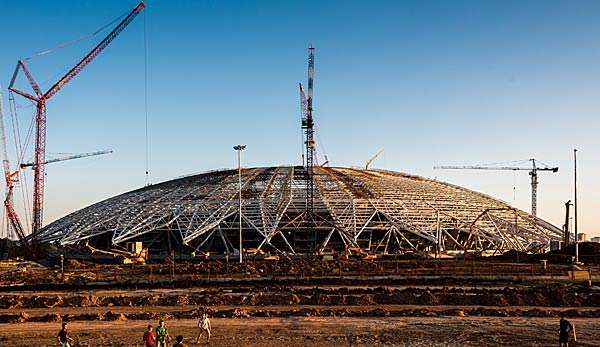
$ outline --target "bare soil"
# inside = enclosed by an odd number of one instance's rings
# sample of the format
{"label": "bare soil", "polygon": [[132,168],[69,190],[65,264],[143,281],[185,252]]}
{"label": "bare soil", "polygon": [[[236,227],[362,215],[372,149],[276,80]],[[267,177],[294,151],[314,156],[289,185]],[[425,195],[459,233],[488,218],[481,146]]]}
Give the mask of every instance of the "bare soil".
{"label": "bare soil", "polygon": [[205,311],[213,320],[214,337],[210,345],[269,346],[371,346],[376,345],[421,346],[549,346],[557,344],[558,319],[565,315],[577,326],[578,346],[599,346],[600,339],[600,287],[593,280],[598,268],[588,268],[590,280],[573,282],[569,276],[572,266],[552,265],[546,268],[538,263],[523,264],[459,261],[421,261],[411,260],[372,262],[351,261],[326,263],[310,261],[272,263],[260,262],[240,265],[215,262],[179,264],[175,269],[167,265],[131,266],[96,264],[68,261],[64,274],[55,266],[46,267],[33,263],[10,264],[0,271],[0,345],[21,346],[54,346],[60,322],[68,321],[77,346],[139,346],[146,325],[165,318],[172,335],[182,334],[192,343],[195,336],[195,318]]}
{"label": "bare soil", "polygon": [[[557,344],[558,319],[552,318],[449,317],[388,318],[289,317],[285,318],[253,318],[249,319],[213,318],[213,336],[210,346],[372,346],[376,345],[395,346],[549,346]],[[70,324],[71,335],[77,340],[76,346],[141,346],[141,337],[147,324],[156,324],[156,321],[131,321],[95,322],[74,322]],[[55,335],[59,328],[59,323],[26,323],[22,324],[0,324],[0,344],[13,346],[56,346]],[[600,346],[600,331],[597,320],[572,319],[577,329],[578,342],[570,346]],[[195,320],[169,320],[167,324],[172,335],[184,335],[188,344],[193,345],[196,333]]]}

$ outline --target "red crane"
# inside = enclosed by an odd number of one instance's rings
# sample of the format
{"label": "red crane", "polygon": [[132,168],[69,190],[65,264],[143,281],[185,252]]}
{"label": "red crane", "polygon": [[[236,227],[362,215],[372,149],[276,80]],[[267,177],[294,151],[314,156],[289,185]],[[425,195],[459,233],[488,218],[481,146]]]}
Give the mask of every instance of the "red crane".
{"label": "red crane", "polygon": [[[23,61],[19,59],[9,86],[9,90],[22,96],[36,103],[36,111],[35,122],[36,126],[35,135],[35,151],[33,168],[34,174],[34,178],[32,216],[32,228],[30,238],[32,243],[42,227],[43,219],[44,185],[44,167],[46,151],[46,103],[53,96],[72,79],[113,41],[119,34],[145,7],[143,0],[132,9],[130,13],[96,46],[51,87],[44,94]],[[18,89],[13,86],[20,71],[22,71],[32,88],[33,94]]]}
{"label": "red crane", "polygon": [[18,171],[11,171],[8,155],[6,137],[4,123],[3,107],[2,103],[3,97],[0,87],[0,142],[1,152],[3,156],[2,163],[6,186],[4,205],[9,224],[8,227],[15,232],[21,242],[26,242],[25,232],[21,222],[15,210],[13,202],[13,194],[15,185],[18,181]]}

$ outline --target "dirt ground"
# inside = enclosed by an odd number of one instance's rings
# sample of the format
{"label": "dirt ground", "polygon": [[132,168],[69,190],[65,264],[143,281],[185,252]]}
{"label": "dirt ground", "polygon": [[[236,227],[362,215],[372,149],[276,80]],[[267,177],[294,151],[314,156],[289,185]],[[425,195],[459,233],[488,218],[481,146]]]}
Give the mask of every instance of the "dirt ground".
{"label": "dirt ground", "polygon": [[524,264],[447,261],[421,263],[412,261],[374,263],[353,262],[343,263],[303,263],[303,268],[294,263],[273,264],[263,263],[230,271],[233,265],[213,263],[189,264],[178,269],[180,273],[172,278],[162,265],[127,267],[115,265],[70,264],[64,278],[56,268],[17,264],[0,274],[0,346],[54,346],[61,321],[68,321],[77,346],[141,346],[141,337],[147,324],[157,325],[158,319],[166,319],[172,336],[183,334],[193,347],[196,333],[194,318],[206,311],[213,319],[213,346],[537,346],[557,346],[558,320],[563,314],[577,326],[578,343],[569,346],[600,346],[600,285],[593,275],[598,269],[590,270],[585,280],[573,280],[566,273],[569,267],[557,265],[546,270],[538,264]]}
{"label": "dirt ground", "polygon": [[[323,317],[289,317],[285,318],[252,318],[248,319],[220,318],[213,319],[213,336],[210,346],[307,346],[372,346],[376,345],[397,346],[551,346],[557,344],[558,318],[444,317],[343,318]],[[107,322],[87,321],[70,323],[70,329],[77,342],[76,346],[141,346],[141,337],[147,324],[157,324],[153,321],[123,321]],[[13,324],[0,324],[0,344],[13,346],[56,346],[55,335],[59,328],[59,323],[19,323]],[[578,341],[575,346],[600,346],[599,320],[594,319],[572,319],[577,329]],[[173,320],[167,322],[171,335],[184,335],[188,344],[193,345],[196,333],[194,320]]]}

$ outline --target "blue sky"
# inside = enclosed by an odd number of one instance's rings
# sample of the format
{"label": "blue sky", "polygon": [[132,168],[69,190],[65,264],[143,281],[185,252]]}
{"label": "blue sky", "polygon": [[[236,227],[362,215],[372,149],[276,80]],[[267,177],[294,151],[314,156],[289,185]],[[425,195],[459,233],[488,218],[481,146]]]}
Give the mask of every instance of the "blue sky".
{"label": "blue sky", "polygon": [[[306,47],[312,43],[316,48],[314,104],[321,152],[326,151],[332,165],[359,166],[378,150],[385,149],[373,166],[441,179],[495,196],[528,211],[530,203],[529,177],[526,172],[433,171],[433,164],[480,164],[536,158],[561,168],[558,174],[540,174],[538,214],[556,225],[563,225],[564,201],[572,198],[572,148],[580,148],[580,231],[600,235],[600,223],[596,217],[599,197],[600,96],[600,1],[583,1],[164,1],[155,0],[100,56],[48,103],[48,152],[85,152],[108,148],[115,154],[47,166],[46,222],[94,202],[144,185],[144,20],[147,26],[149,73],[150,170],[152,183],[196,172],[235,166],[234,143],[247,143],[243,164],[256,167],[300,162],[299,106],[296,83],[306,80]],[[5,31],[0,59],[0,81],[5,89],[17,59],[90,33],[129,10],[136,1],[2,1],[0,20]],[[28,62],[36,79],[47,88],[99,40],[102,35]],[[24,99],[17,99],[19,118],[28,123],[33,110]]]}

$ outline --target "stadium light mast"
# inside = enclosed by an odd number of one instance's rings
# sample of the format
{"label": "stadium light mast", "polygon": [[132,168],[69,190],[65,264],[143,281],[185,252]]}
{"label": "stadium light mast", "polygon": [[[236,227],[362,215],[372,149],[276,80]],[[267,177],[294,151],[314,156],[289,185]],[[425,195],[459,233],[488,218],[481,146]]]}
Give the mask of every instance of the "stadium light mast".
{"label": "stadium light mast", "polygon": [[232,148],[237,151],[238,173],[239,200],[239,262],[241,263],[243,262],[242,249],[242,191],[241,168],[241,153],[246,147],[246,145],[237,145]]}
{"label": "stadium light mast", "polygon": [[574,226],[575,248],[575,263],[579,263],[579,250],[578,243],[579,245],[578,229],[577,220],[578,222],[577,209],[577,167],[577,149],[573,149],[574,155],[574,209]]}

